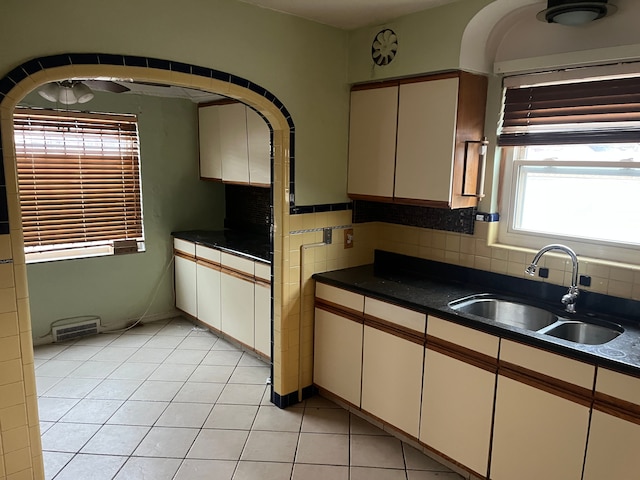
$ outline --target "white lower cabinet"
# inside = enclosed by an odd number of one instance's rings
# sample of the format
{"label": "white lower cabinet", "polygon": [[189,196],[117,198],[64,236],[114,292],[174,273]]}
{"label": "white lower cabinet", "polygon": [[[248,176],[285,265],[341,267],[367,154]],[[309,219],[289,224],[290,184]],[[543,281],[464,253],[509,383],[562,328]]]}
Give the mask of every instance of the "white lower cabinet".
{"label": "white lower cabinet", "polygon": [[420,423],[420,407],[422,388],[422,366],[424,355],[424,345],[415,343],[395,335],[365,325],[364,331],[362,375],[362,409],[414,437],[418,437],[418,431]]}
{"label": "white lower cabinet", "polygon": [[205,324],[217,330],[221,330],[221,306],[220,301],[221,277],[220,268],[204,262],[198,262],[197,267],[196,285],[197,297],[197,313],[196,317]]}
{"label": "white lower cabinet", "polygon": [[249,346],[253,346],[254,342],[254,283],[247,279],[228,273],[223,269],[221,275],[221,293],[222,331],[228,334],[239,341]]}
{"label": "white lower cabinet", "polygon": [[427,323],[427,345],[424,364],[424,380],[420,436],[420,441],[439,453],[472,471],[478,476],[486,477],[488,468],[496,379],[499,338],[494,336],[429,316]]}
{"label": "white lower cabinet", "polygon": [[260,353],[269,357],[271,356],[271,289],[270,284],[256,281],[255,285],[254,300],[255,338],[255,349]]}
{"label": "white lower cabinet", "polygon": [[190,259],[176,255],[174,261],[175,302],[177,308],[192,316],[197,317],[196,271],[196,263],[195,259]]}
{"label": "white lower cabinet", "polygon": [[503,340],[501,348],[501,372],[498,377],[490,475],[491,480],[581,480],[590,416],[591,392],[595,370],[593,366],[534,348]]}
{"label": "white lower cabinet", "polygon": [[640,477],[640,457],[638,449],[640,442],[640,378],[600,368],[597,375],[595,399],[589,434],[583,480],[635,480]]}
{"label": "white lower cabinet", "polygon": [[254,261],[250,259],[176,238],[174,242],[174,272],[176,303],[176,308],[199,320],[204,324],[237,340],[266,357],[270,357],[271,345],[271,309],[270,264],[266,262]]}
{"label": "white lower cabinet", "polygon": [[314,357],[314,383],[339,397],[356,406],[360,406],[363,324],[355,321],[321,309],[316,307],[315,314]]}

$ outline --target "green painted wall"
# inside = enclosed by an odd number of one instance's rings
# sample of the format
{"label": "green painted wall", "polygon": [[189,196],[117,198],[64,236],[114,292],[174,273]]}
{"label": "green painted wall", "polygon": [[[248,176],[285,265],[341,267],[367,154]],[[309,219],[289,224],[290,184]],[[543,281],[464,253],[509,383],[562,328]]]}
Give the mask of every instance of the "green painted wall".
{"label": "green painted wall", "polygon": [[[52,321],[75,316],[96,315],[101,317],[104,326],[139,317],[149,307],[148,315],[158,315],[174,311],[172,284],[173,270],[169,263],[172,257],[171,231],[198,228],[222,228],[224,216],[224,185],[199,181],[197,135],[197,107],[192,101],[125,94],[97,93],[96,98],[82,107],[97,112],[133,113],[138,115],[140,141],[144,223],[146,243],[146,252],[138,254],[90,258],[27,265],[33,333],[35,339],[48,333]],[[23,103],[31,106],[52,107],[38,95],[32,92]],[[157,288],[157,296],[150,306],[150,301]]]}
{"label": "green painted wall", "polygon": [[[470,20],[485,6],[494,0],[464,0],[402,17],[382,25],[363,28],[352,31],[349,36],[349,70],[348,79],[351,84],[420,74],[460,68],[460,53],[463,33]],[[381,67],[375,65],[371,58],[371,44],[377,33],[384,28],[391,28],[398,36],[398,53],[391,64]]]}
{"label": "green painted wall", "polygon": [[346,201],[346,171],[348,122],[347,47],[347,33],[340,30],[232,0],[112,0],[106,1],[62,0],[53,4],[50,0],[2,0],[0,7],[0,76],[33,57],[60,53],[81,52],[128,54],[175,60],[213,68],[241,76],[268,89],[281,100],[292,114],[296,127],[296,204],[303,205],[330,203]]}

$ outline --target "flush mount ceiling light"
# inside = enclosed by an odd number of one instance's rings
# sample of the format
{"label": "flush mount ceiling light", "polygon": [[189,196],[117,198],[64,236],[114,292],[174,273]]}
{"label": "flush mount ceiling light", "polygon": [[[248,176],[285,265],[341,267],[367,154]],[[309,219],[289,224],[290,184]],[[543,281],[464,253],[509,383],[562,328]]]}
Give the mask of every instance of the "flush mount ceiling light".
{"label": "flush mount ceiling light", "polygon": [[589,1],[571,0],[548,0],[547,8],[537,14],[537,19],[546,23],[556,23],[564,25],[574,26],[583,25],[606,16],[613,13],[617,10],[616,6],[608,4],[608,0],[593,0]]}

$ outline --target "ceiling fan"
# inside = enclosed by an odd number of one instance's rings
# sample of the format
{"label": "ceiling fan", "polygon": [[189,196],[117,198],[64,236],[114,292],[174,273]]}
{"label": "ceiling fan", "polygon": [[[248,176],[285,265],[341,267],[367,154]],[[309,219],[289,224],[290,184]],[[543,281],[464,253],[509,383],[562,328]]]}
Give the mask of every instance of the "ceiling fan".
{"label": "ceiling fan", "polygon": [[116,82],[108,80],[64,80],[62,81],[48,83],[38,90],[39,94],[48,101],[70,105],[78,103],[85,103],[93,99],[94,95],[93,90],[114,93],[122,93],[130,91],[128,87]]}

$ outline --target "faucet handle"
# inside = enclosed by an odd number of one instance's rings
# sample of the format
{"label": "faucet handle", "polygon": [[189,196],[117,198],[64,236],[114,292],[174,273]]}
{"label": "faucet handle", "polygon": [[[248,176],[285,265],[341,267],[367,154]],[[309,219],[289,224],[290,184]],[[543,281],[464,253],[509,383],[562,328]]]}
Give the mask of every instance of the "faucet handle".
{"label": "faucet handle", "polygon": [[534,263],[531,263],[525,270],[525,274],[527,274],[534,277],[537,267]]}

